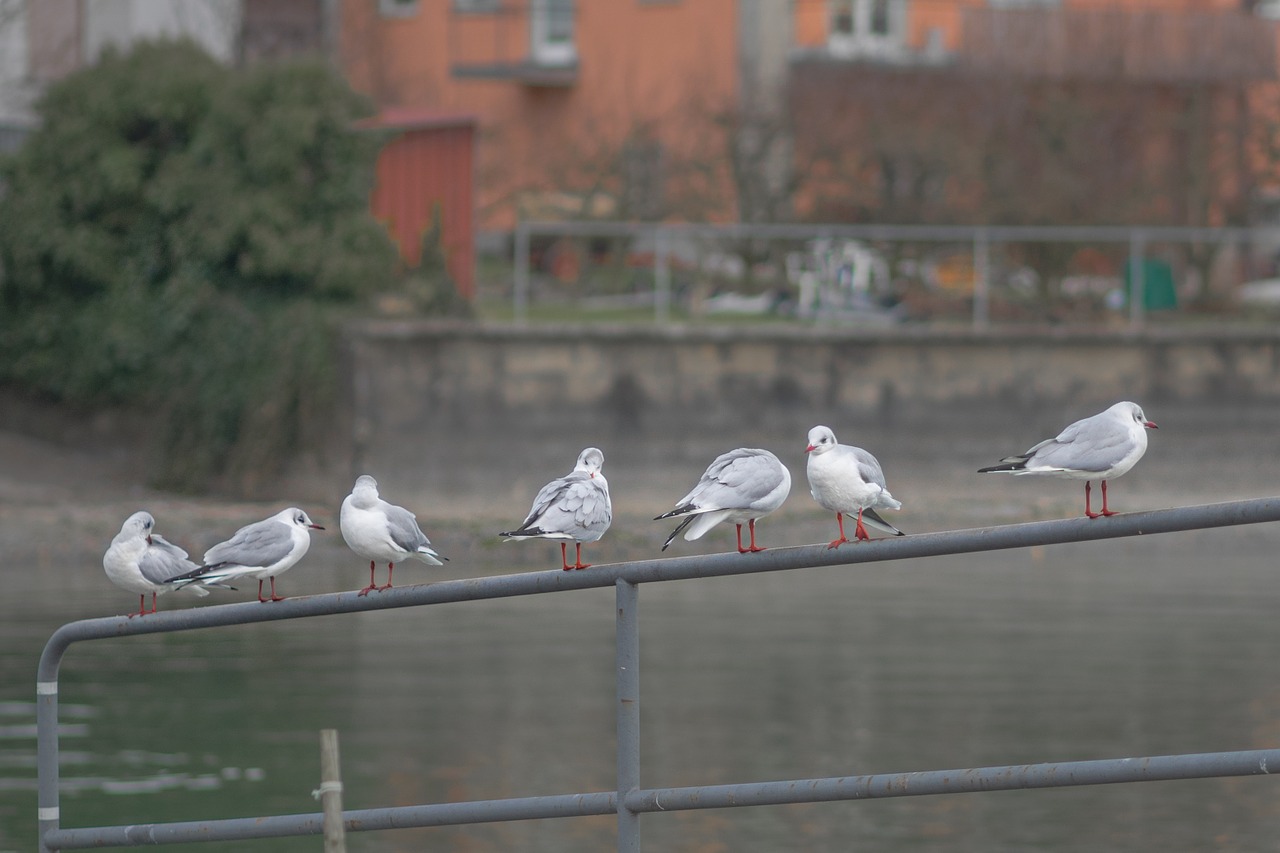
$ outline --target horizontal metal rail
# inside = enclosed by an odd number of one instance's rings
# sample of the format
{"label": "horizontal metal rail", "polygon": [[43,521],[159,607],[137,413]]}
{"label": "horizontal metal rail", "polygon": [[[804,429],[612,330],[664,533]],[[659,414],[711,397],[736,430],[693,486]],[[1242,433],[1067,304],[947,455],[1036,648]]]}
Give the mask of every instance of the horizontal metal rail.
{"label": "horizontal metal rail", "polygon": [[919,225],[817,223],[797,224],[705,223],[602,221],[523,221],[517,224],[517,232],[547,236],[633,236],[658,233],[708,239],[750,239],[808,240],[822,238],[969,243],[980,236],[995,242],[1086,242],[1128,244],[1136,234],[1149,242],[1180,242],[1231,243],[1275,237],[1275,227],[1213,227],[1140,225],[1126,226]]}
{"label": "horizontal metal rail", "polygon": [[57,722],[58,669],[70,645],[80,641],[378,610],[615,586],[618,603],[618,792],[565,795],[345,812],[350,831],[617,813],[620,850],[639,850],[638,814],[655,811],[1105,783],[1268,773],[1267,766],[1280,767],[1280,750],[1265,750],[802,780],[693,788],[641,789],[639,785],[639,671],[638,584],[919,558],[1280,521],[1280,496],[1126,514],[1097,519],[1077,518],[913,535],[853,544],[832,551],[823,544],[772,549],[754,554],[728,553],[601,565],[584,572],[551,571],[448,581],[389,589],[377,596],[361,597],[354,591],[288,599],[270,604],[251,602],[163,612],[139,618],[113,617],[77,621],[58,628],[44,647],[37,673],[37,752],[41,846],[46,850],[309,834],[320,831],[320,814],[198,822],[76,829],[60,829]]}
{"label": "horizontal metal rail", "polygon": [[[965,769],[866,775],[728,785],[636,790],[625,796],[625,808],[637,813],[876,799],[932,795],[1258,775],[1268,775],[1272,766],[1280,768],[1280,749],[1001,766]],[[344,822],[347,832],[434,827],[476,823],[609,815],[615,813],[618,801],[615,791],[584,794],[505,799],[478,803],[456,803],[345,811]],[[206,841],[213,835],[224,841],[321,834],[322,814],[314,814],[58,830],[49,833],[45,840],[51,847],[67,849]]]}

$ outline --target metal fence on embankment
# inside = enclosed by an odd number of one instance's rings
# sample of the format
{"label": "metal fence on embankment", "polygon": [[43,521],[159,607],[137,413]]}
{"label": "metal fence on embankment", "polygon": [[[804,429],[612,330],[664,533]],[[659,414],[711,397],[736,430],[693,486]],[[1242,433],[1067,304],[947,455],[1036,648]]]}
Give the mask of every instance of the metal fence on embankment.
{"label": "metal fence on embankment", "polygon": [[554,593],[613,586],[616,592],[616,790],[344,811],[343,818],[349,832],[613,814],[617,815],[617,850],[641,850],[641,815],[686,810],[1168,780],[1269,774],[1269,768],[1280,768],[1280,748],[759,782],[697,787],[641,787],[640,590],[642,584],[950,555],[1280,521],[1280,497],[1123,514],[1101,519],[1078,518],[924,534],[860,543],[831,551],[824,544],[784,548],[751,554],[725,553],[603,565],[579,572],[554,571],[482,577],[389,589],[378,597],[360,597],[354,591],[289,599],[269,605],[242,603],[164,612],[137,618],[117,617],[83,620],[62,626],[51,636],[40,659],[37,677],[38,811],[42,851],[320,834],[321,813],[100,827],[62,828],[59,794],[58,681],[60,662],[74,643],[299,618]]}
{"label": "metal fence on embankment", "polygon": [[835,326],[888,327],[913,322],[957,324],[975,329],[1039,323],[1120,326],[1134,331],[1153,318],[1212,317],[1231,321],[1280,308],[1280,229],[1269,227],[1086,226],[680,223],[612,221],[521,221],[513,231],[511,309],[516,322],[569,314],[668,323],[689,321],[708,322],[750,315]]}

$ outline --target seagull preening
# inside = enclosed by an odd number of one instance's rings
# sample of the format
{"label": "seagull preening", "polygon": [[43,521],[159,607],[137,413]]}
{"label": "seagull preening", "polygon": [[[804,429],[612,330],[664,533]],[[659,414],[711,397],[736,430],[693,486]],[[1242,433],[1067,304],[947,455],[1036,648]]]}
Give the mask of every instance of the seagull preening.
{"label": "seagull preening", "polygon": [[[613,516],[607,482],[601,471],[604,459],[602,451],[590,446],[580,453],[573,471],[546,484],[538,493],[526,518],[516,530],[498,534],[509,539],[538,538],[561,540],[562,566],[565,571],[591,567],[581,562],[582,543],[598,541],[609,528]],[[567,543],[575,542],[575,565],[567,562]]]}
{"label": "seagull preening", "polygon": [[830,428],[819,425],[809,430],[807,452],[807,474],[812,496],[819,505],[836,514],[840,535],[829,543],[828,548],[834,549],[848,541],[843,528],[843,515],[857,513],[855,539],[861,541],[870,539],[865,526],[869,525],[892,535],[901,536],[905,534],[877,514],[876,509],[901,509],[901,503],[888,492],[882,469],[875,457],[861,448],[839,444]]}
{"label": "seagull preening", "polygon": [[[258,602],[283,600],[275,591],[275,578],[292,567],[306,554],[310,544],[309,530],[324,530],[321,526],[313,523],[306,513],[295,507],[290,507],[267,519],[242,527],[228,540],[212,547],[204,555],[203,565],[193,571],[173,579],[173,581],[192,580],[208,584],[239,577],[249,577],[258,579]],[[268,600],[262,596],[263,581],[270,579],[271,596]]]}
{"label": "seagull preening", "polygon": [[[207,586],[229,589],[234,588],[215,582],[195,581],[177,582],[178,578],[197,568],[186,551],[152,532],[155,522],[152,515],[143,510],[130,515],[103,556],[103,565],[109,579],[119,586],[140,596],[140,606],[137,614],[129,614],[130,618],[156,612],[156,596],[174,589],[187,588],[199,596],[208,596]],[[145,608],[146,593],[152,594],[151,610]]]}
{"label": "seagull preening", "polygon": [[[663,552],[682,531],[687,541],[699,539],[719,522],[732,523],[736,528],[738,553],[758,552],[765,549],[756,544],[754,528],[755,521],[777,510],[788,496],[791,484],[790,472],[773,453],[762,449],[739,448],[718,456],[706,470],[695,487],[677,502],[676,508],[655,518],[659,520],[677,518],[683,519],[662,545]],[[742,524],[748,524],[750,544],[744,549],[741,539]]]}
{"label": "seagull preening", "polygon": [[[352,492],[343,501],[340,514],[340,531],[348,546],[358,555],[370,560],[370,584],[358,592],[359,596],[391,588],[395,562],[408,558],[416,558],[430,565],[443,565],[442,560],[448,560],[437,552],[419,526],[413,513],[406,509],[380,499],[376,479],[369,475],[361,475],[356,479]],[[388,583],[384,586],[377,586],[374,580],[375,568],[378,562],[386,562],[388,566]]]}
{"label": "seagull preening", "polygon": [[[1003,472],[1018,475],[1040,475],[1085,481],[1086,517],[1113,516],[1107,502],[1107,481],[1128,472],[1144,454],[1148,445],[1147,429],[1158,429],[1156,424],[1147,419],[1141,407],[1136,403],[1125,401],[1115,404],[1099,414],[1072,423],[1056,437],[1036,444],[1023,454],[1004,458],[995,466],[979,469],[979,473]],[[1101,480],[1102,508],[1098,514],[1090,509],[1091,480]]]}

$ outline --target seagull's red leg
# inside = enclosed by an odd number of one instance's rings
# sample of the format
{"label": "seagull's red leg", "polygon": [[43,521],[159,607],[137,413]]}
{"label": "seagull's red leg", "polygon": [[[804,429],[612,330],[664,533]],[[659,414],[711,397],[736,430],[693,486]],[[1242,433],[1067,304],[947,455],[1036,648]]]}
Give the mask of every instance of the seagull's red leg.
{"label": "seagull's red leg", "polygon": [[736,524],[737,547],[738,553],[746,553],[746,550],[743,549],[741,539],[741,524]]}
{"label": "seagull's red leg", "polygon": [[[142,593],[138,598],[138,612],[134,613],[125,613],[131,620],[135,616],[146,616],[148,612],[155,613],[155,598],[151,598],[151,610],[147,611],[147,593]],[[151,596],[155,596],[154,592]]]}
{"label": "seagull's red leg", "polygon": [[371,591],[377,590],[378,588],[375,583],[374,579],[376,563],[371,560],[370,567],[370,584],[358,592],[358,596],[366,596]]}
{"label": "seagull's red leg", "polygon": [[388,563],[388,583],[384,586],[378,588],[379,591],[392,588],[392,577],[394,569],[394,563]]}
{"label": "seagull's red leg", "polygon": [[274,575],[270,579],[271,598],[269,599],[274,602],[283,600],[283,597],[278,596],[275,590],[274,581]]}
{"label": "seagull's red leg", "polygon": [[268,600],[264,598],[262,594],[263,580],[260,579],[258,589],[258,600],[260,603],[264,603]]}
{"label": "seagull's red leg", "polygon": [[859,509],[857,519],[855,531],[855,538],[859,541],[866,541],[870,539],[869,535],[866,530],[862,522],[862,509]]}
{"label": "seagull's red leg", "polygon": [[844,543],[849,541],[845,535],[843,528],[843,517],[842,513],[838,512],[836,513],[840,534],[839,538],[832,541],[828,544],[828,549],[834,549]]}
{"label": "seagull's red leg", "polygon": [[[1090,501],[1091,485],[1090,481],[1086,481],[1085,487],[1086,507],[1086,516],[1092,519],[1098,517],[1100,513],[1095,513],[1091,511]],[[1104,499],[1104,507],[1105,505],[1105,497]]]}
{"label": "seagull's red leg", "polygon": [[765,550],[764,546],[757,546],[754,537],[754,519],[749,519],[748,523],[750,538],[750,545],[747,550],[752,553]]}
{"label": "seagull's red leg", "polygon": [[1104,516],[1111,516],[1115,514],[1113,511],[1109,510],[1107,500],[1107,480],[1101,480],[1102,502],[1102,509],[1101,514]]}
{"label": "seagull's red leg", "polygon": [[570,571],[573,567],[568,564],[566,548],[567,548],[567,543],[563,542],[561,543],[562,555],[562,566],[564,571]]}
{"label": "seagull's red leg", "polygon": [[589,567],[592,565],[582,563],[581,558],[581,542],[575,544],[576,551],[575,560],[575,565],[571,568],[576,569],[584,569]]}

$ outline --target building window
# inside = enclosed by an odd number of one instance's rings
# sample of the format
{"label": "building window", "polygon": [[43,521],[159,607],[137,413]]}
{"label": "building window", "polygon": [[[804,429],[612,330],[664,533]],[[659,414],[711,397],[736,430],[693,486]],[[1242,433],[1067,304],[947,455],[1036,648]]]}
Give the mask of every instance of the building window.
{"label": "building window", "polygon": [[419,0],[378,0],[378,6],[380,14],[385,17],[404,18],[416,15],[419,7]]}
{"label": "building window", "polygon": [[832,54],[845,57],[880,56],[901,52],[905,43],[906,0],[829,0],[829,27],[828,46]]}
{"label": "building window", "polygon": [[573,65],[577,59],[576,47],[574,39],[575,10],[573,0],[529,0],[530,19],[531,59],[536,65],[563,66]]}
{"label": "building window", "polygon": [[452,4],[455,11],[466,13],[493,13],[501,11],[502,0],[453,0]]}

